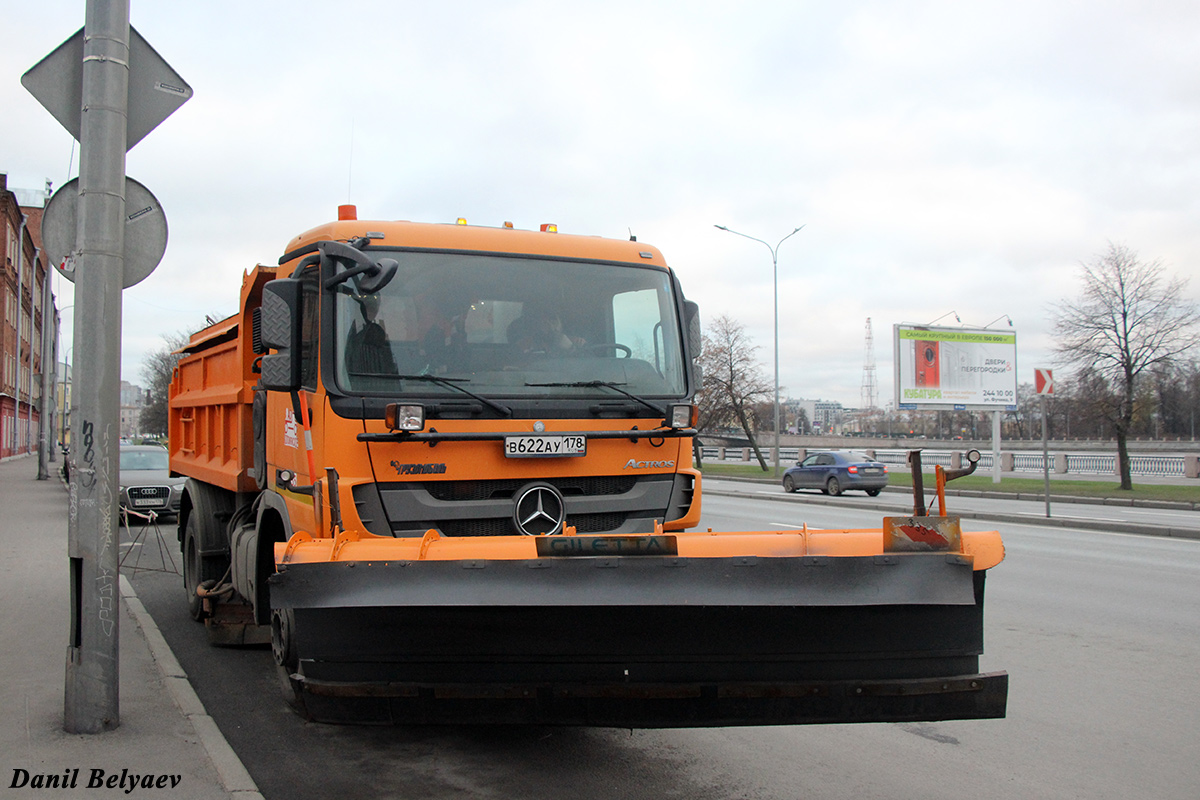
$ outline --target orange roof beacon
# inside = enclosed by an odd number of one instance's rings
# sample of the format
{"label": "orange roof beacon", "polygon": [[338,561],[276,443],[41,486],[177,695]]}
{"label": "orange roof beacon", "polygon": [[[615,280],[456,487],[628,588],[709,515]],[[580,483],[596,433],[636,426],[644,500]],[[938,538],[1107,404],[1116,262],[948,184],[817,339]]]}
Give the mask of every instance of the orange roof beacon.
{"label": "orange roof beacon", "polygon": [[980,674],[985,573],[1004,558],[999,533],[962,531],[955,517],[895,518],[874,530],[699,531],[701,474],[692,464],[700,317],[658,249],[640,242],[500,227],[358,220],[353,206],[341,207],[339,219],[293,238],[276,266],[258,266],[244,275],[238,313],[190,337],[172,380],[169,419],[171,470],[188,478],[178,523],[190,612],[221,645],[270,641],[291,704],[307,718],[334,722],[563,724],[630,727],[706,726],[995,718],[1006,713],[1007,673]]}

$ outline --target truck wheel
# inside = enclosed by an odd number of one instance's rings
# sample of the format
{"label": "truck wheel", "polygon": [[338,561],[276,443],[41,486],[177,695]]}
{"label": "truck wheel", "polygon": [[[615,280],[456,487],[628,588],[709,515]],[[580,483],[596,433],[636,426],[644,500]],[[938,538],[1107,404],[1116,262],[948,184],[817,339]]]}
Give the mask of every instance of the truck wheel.
{"label": "truck wheel", "polygon": [[207,615],[204,609],[203,602],[196,592],[197,587],[205,580],[198,551],[197,541],[196,520],[194,514],[189,516],[186,526],[183,547],[183,579],[187,600],[189,614],[195,621],[203,621]]}
{"label": "truck wheel", "polygon": [[794,482],[791,476],[785,476],[783,480],[783,487],[785,492],[789,493],[793,493],[797,490]]}
{"label": "truck wheel", "polygon": [[306,710],[301,682],[292,677],[298,669],[298,658],[295,645],[294,615],[290,609],[272,609],[271,632],[272,654],[277,666],[277,675],[285,700],[298,714],[306,719],[311,719],[311,715]]}
{"label": "truck wheel", "polygon": [[831,476],[827,481],[825,490],[828,495],[835,496],[840,495],[841,491],[840,484],[836,477]]}
{"label": "truck wheel", "polygon": [[195,510],[188,516],[184,534],[183,549],[183,560],[184,584],[190,616],[197,621],[203,621],[208,615],[204,609],[203,600],[196,594],[196,588],[205,581],[218,581],[224,576],[228,565],[227,560],[210,557],[204,557],[199,554],[199,546],[200,536],[199,527],[203,516]]}

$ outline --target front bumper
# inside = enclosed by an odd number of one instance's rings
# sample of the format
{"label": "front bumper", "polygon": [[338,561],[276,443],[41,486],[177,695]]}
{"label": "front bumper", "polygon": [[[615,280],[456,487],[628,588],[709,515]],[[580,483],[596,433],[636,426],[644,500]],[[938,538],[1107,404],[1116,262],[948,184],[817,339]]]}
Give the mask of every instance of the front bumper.
{"label": "front bumper", "polygon": [[1007,674],[979,675],[984,577],[969,557],[945,552],[854,557],[717,558],[635,557],[468,561],[357,561],[289,564],[270,579],[280,658],[304,714],[323,721],[525,723],[650,727],[900,721],[1002,717],[1006,710]]}
{"label": "front bumper", "polygon": [[122,486],[118,496],[120,507],[124,510],[145,514],[151,511],[159,515],[178,515],[181,505],[182,487],[156,484]]}

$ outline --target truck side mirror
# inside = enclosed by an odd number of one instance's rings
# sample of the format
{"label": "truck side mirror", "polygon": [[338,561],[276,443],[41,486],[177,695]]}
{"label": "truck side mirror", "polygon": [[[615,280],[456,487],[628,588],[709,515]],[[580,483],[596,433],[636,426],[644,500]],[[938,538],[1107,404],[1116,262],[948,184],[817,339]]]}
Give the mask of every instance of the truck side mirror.
{"label": "truck side mirror", "polygon": [[261,338],[263,346],[277,351],[262,358],[260,382],[264,389],[275,391],[294,391],[300,388],[301,362],[301,283],[299,279],[281,278],[264,284],[261,311]]}
{"label": "truck side mirror", "polygon": [[702,352],[702,331],[698,304],[692,301],[685,301],[684,306],[687,337],[687,344],[691,358],[695,360]]}

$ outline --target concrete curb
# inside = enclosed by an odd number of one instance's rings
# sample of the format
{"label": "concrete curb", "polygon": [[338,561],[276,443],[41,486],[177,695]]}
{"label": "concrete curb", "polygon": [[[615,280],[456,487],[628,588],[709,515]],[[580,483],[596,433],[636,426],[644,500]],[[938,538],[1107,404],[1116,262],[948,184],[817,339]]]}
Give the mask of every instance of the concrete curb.
{"label": "concrete curb", "polygon": [[[1088,530],[1200,540],[1200,529],[1149,525],[1134,523],[1118,523],[1103,521],[1084,521],[1077,519],[1048,518],[1037,514],[1015,514],[999,512],[963,511],[954,514],[965,519],[975,519],[1015,524],[1034,524],[1065,528],[1076,528]],[[781,494],[777,496],[769,495],[755,495],[771,502],[799,502],[816,505],[841,506],[876,509],[881,507],[877,504],[858,503],[852,498],[833,498],[822,495],[804,495],[802,500],[795,495]],[[702,494],[732,497],[743,497],[743,493],[705,487]],[[912,505],[906,504],[901,506],[887,506],[883,509],[899,514],[912,514]],[[752,481],[742,481],[749,484],[774,486],[774,482]],[[1000,495],[1007,499],[1018,499],[1012,495]],[[1052,496],[1052,502],[1059,502],[1060,498]],[[722,476],[721,480],[736,480]],[[1024,501],[1032,497],[1022,497]]]}
{"label": "concrete curb", "polygon": [[184,671],[126,576],[120,575],[120,591],[128,612],[138,627],[148,645],[152,657],[158,667],[164,683],[178,708],[191,724],[215,768],[223,788],[231,797],[240,800],[264,800],[256,784],[205,708],[192,687]]}

